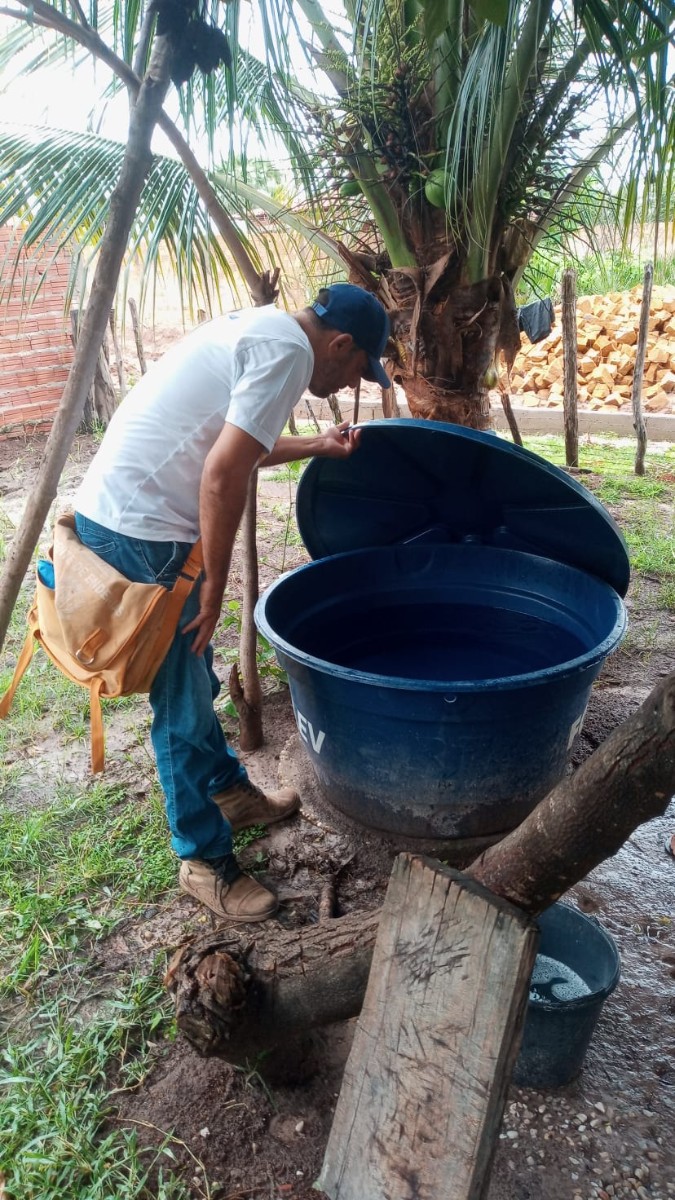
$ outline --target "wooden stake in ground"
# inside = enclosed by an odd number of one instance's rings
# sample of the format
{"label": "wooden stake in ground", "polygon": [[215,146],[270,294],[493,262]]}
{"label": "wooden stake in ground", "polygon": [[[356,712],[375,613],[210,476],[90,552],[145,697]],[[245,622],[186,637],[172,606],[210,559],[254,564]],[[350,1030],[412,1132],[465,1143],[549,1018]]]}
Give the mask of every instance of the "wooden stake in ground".
{"label": "wooden stake in ground", "polygon": [[[105,336],[97,360],[93,381],[86,398],[81,422],[78,428],[79,432],[92,432],[98,427],[106,428],[117,406],[117,398],[109,368],[109,363],[106,351],[106,341]],[[76,346],[79,334],[80,313],[78,309],[70,309],[72,345]]]}
{"label": "wooden stake in ground", "polygon": [[578,437],[578,412],[577,345],[576,292],[576,272],[570,269],[563,271],[562,282],[562,297],[561,318],[563,357],[563,404],[566,465],[571,468],[579,466]]}
{"label": "wooden stake in ground", "polygon": [[257,663],[257,633],[254,620],[254,610],[259,596],[259,576],[256,534],[257,514],[257,489],[258,473],[257,469],[252,472],[248,485],[246,502],[242,519],[241,532],[243,552],[243,586],[239,648],[239,663],[234,663],[230,672],[229,683],[230,695],[237,711],[240,724],[240,746],[243,751],[251,751],[260,747],[264,740],[262,720],[262,691]]}
{"label": "wooden stake in ground", "polygon": [[383,417],[388,418],[400,419],[400,411],[396,395],[395,388],[392,380],[392,386],[388,388],[381,388],[381,397]]}
{"label": "wooden stake in ground", "polygon": [[528,916],[438,863],[402,854],[394,865],[382,913],[366,995],[343,1081],[318,1185],[334,1200],[437,1200],[445,1195],[455,1200],[477,1200],[484,1195],[526,1011],[530,978],[538,943],[537,927]]}
{"label": "wooden stake in ground", "polygon": [[127,383],[121,347],[117,333],[116,318],[114,308],[110,314],[109,322],[114,349],[116,369],[118,377],[120,394],[120,399],[123,399],[127,391]]}
{"label": "wooden stake in ground", "polygon": [[142,376],[147,372],[147,365],[145,357],[138,311],[136,303],[133,298],[129,298],[128,303],[132,321],[132,326]]}
{"label": "wooden stake in ground", "polygon": [[337,395],[334,393],[330,393],[327,397],[327,402],[331,411],[335,425],[341,424],[343,419]]}
{"label": "wooden stake in ground", "polygon": [[633,414],[633,422],[636,432],[637,444],[635,464],[635,474],[641,476],[646,472],[644,465],[647,441],[646,425],[642,409],[641,395],[646,353],[653,275],[653,266],[650,262],[645,268],[641,309],[631,398]]}
{"label": "wooden stake in ground", "polygon": [[512,407],[510,393],[500,384],[500,396],[502,407],[506,417],[514,443],[522,447],[523,442],[514,412]]}

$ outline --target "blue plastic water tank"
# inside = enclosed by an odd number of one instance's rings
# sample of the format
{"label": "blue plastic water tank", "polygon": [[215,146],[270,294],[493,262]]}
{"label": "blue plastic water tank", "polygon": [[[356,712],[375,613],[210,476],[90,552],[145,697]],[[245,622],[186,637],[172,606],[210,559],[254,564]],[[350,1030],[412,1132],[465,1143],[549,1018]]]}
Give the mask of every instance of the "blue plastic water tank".
{"label": "blue plastic water tank", "polygon": [[[373,828],[423,838],[469,838],[501,833],[515,827],[564,774],[570,746],[581,726],[592,683],[625,629],[625,610],[619,592],[628,582],[627,556],[619,532],[600,505],[561,470],[490,435],[428,422],[375,422],[364,428],[361,449],[347,460],[314,460],[304,475],[298,497],[298,521],[310,553],[330,553],[280,578],[260,599],[255,618],[287,673],[299,731],[325,797],[347,815]],[[605,563],[604,579],[584,568],[589,561]],[[553,544],[557,555],[543,554]]]}

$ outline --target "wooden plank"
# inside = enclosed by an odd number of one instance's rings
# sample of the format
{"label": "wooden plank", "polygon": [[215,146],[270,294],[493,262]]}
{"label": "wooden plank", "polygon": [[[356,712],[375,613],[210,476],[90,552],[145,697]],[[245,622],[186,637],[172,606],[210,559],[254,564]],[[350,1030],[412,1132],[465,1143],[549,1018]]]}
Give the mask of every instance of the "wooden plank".
{"label": "wooden plank", "polygon": [[318,1186],[333,1200],[480,1200],[485,1196],[507,1089],[520,1041],[538,938],[538,929],[530,917],[449,868],[422,857],[403,854],[395,860],[382,913],[364,1004],[345,1073]]}

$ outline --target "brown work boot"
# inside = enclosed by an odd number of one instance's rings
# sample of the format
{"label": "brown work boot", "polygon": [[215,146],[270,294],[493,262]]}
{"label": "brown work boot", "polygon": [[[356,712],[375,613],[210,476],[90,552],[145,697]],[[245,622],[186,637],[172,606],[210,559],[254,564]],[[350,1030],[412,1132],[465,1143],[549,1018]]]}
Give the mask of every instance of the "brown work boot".
{"label": "brown work boot", "polygon": [[300,807],[300,796],[293,788],[285,787],[275,792],[266,793],[247,779],[224,791],[212,796],[223,815],[229,822],[234,832],[255,824],[273,824],[289,816]]}
{"label": "brown work boot", "polygon": [[217,916],[238,922],[253,922],[265,920],[274,914],[279,904],[275,895],[252,878],[240,871],[233,855],[227,855],[222,859],[211,862],[197,859],[183,860],[179,874],[179,887],[211,909]]}

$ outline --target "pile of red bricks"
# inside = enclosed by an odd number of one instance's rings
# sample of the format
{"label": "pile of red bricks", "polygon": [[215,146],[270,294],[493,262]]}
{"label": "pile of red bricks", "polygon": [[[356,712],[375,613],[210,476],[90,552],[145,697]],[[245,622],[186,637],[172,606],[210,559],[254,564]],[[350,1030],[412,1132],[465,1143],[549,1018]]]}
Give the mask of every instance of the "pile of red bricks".
{"label": "pile of red bricks", "polygon": [[[577,385],[579,406],[595,411],[608,412],[630,409],[642,293],[639,285],[628,292],[578,298],[577,304]],[[675,288],[654,286],[651,297],[641,402],[646,412],[675,413]],[[556,308],[556,324],[547,338],[533,345],[522,334],[520,351],[516,358],[511,375],[512,399],[523,406],[561,408],[563,404],[563,357],[560,308]]]}
{"label": "pile of red bricks", "polygon": [[[58,406],[73,356],[69,317],[65,309],[70,264],[68,255],[63,253],[54,257],[51,250],[21,253],[15,270],[16,246],[21,234],[11,226],[0,227],[0,437],[48,428]],[[32,299],[38,283],[41,288]]]}

